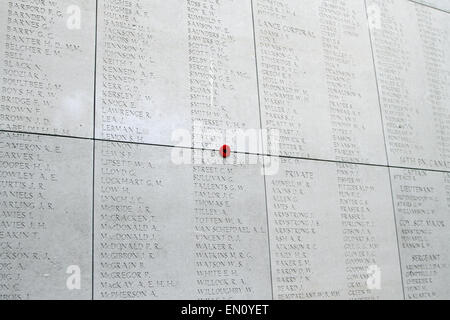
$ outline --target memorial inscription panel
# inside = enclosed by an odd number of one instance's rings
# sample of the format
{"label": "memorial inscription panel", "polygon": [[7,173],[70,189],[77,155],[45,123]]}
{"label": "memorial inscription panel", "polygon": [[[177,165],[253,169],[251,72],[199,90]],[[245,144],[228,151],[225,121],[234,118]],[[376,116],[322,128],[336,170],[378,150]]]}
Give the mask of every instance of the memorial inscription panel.
{"label": "memorial inscription panel", "polygon": [[0,130],[27,132],[85,137],[93,137],[94,70],[95,60],[95,1],[86,0],[26,1],[11,0],[0,2],[0,40],[1,77]]}
{"label": "memorial inscription panel", "polygon": [[[251,7],[250,0],[211,1],[207,0],[160,0],[156,1],[134,0],[123,2],[114,2],[99,0],[97,112],[96,137],[116,141],[145,142],[155,144],[204,147],[210,149],[217,149],[226,142],[222,136],[229,130],[260,129]],[[171,136],[178,130],[186,130],[191,141]],[[232,139],[233,150],[249,151],[249,147],[233,146],[236,142]]]}
{"label": "memorial inscription panel", "polygon": [[382,164],[386,164],[386,160],[380,112],[364,1],[336,1],[332,0],[310,1],[286,0],[276,1],[254,0],[255,23],[263,128],[279,130],[279,138],[269,139],[268,153],[302,157]]}
{"label": "memorial inscription panel", "polygon": [[[0,137],[0,299],[90,299],[92,295],[91,283],[92,247],[91,243],[92,233],[92,142],[68,138],[59,138],[1,132]],[[66,282],[70,275],[66,271],[78,273],[80,288],[76,290],[70,290]]]}
{"label": "memorial inscription panel", "polygon": [[372,28],[372,34],[376,66],[389,160],[389,165],[429,169],[449,170],[450,166],[450,84],[448,78],[450,67],[450,14],[408,1],[371,1],[370,3],[379,12],[379,28]]}
{"label": "memorial inscription panel", "polygon": [[[398,249],[388,172],[387,168],[337,163],[318,162],[293,159],[281,159],[279,174],[267,178],[267,192],[270,241],[274,291],[274,298],[286,300],[321,299],[403,299]],[[381,282],[370,287],[371,272],[381,276]]]}
{"label": "memorial inscription panel", "polygon": [[264,189],[264,178],[256,156],[249,157],[252,164],[235,165],[238,155],[218,162],[217,152],[196,151],[191,155],[196,161],[191,164],[174,164],[173,160],[180,153],[190,153],[191,149],[183,149],[108,142],[96,142],[95,251],[94,290],[96,299],[271,299],[270,267]]}
{"label": "memorial inscription panel", "polygon": [[397,169],[393,168],[391,172],[399,238],[403,277],[406,299],[450,299],[450,256],[449,252],[450,236],[450,173],[435,172],[416,170]]}

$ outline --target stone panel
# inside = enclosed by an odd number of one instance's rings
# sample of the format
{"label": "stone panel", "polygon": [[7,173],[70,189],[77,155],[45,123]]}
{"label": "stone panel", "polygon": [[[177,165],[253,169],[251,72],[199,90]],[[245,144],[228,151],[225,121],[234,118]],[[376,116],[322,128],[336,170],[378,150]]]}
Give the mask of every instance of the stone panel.
{"label": "stone panel", "polygon": [[[267,226],[263,176],[259,158],[234,155],[226,160],[220,158],[218,152],[196,151],[185,149],[105,142],[97,142],[96,147],[95,252],[95,299],[271,299]],[[179,163],[183,155],[187,157],[184,165]]]}
{"label": "stone panel", "polygon": [[448,78],[450,70],[450,19],[448,14],[422,5],[407,1],[370,1],[377,24],[372,30],[375,58],[384,122],[386,140],[390,165],[415,168],[448,170],[450,166],[450,128],[449,124],[450,114],[450,82]]}
{"label": "stone panel", "polygon": [[388,170],[382,167],[364,166],[339,163],[316,162],[293,159],[281,159],[279,173],[268,177],[267,184],[271,252],[274,287],[274,298],[284,300],[321,299],[403,299],[398,250]]}
{"label": "stone panel", "polygon": [[250,151],[250,145],[238,146],[233,133],[226,130],[259,130],[260,126],[252,19],[250,0],[206,1],[160,0],[156,1],[134,0],[118,4],[100,0],[99,5],[97,97],[96,137],[109,140],[183,146],[219,149],[226,141],[226,136],[233,150]]}
{"label": "stone panel", "polygon": [[417,170],[391,169],[398,232],[399,236],[405,294],[407,299],[450,299],[450,294],[450,203],[450,173],[433,172]]}
{"label": "stone panel", "polygon": [[421,3],[429,6],[435,8],[449,12],[450,12],[450,0],[416,0],[413,2]]}
{"label": "stone panel", "polygon": [[0,57],[2,62],[1,77],[0,130],[27,132],[80,137],[93,137],[94,100],[95,34],[95,0],[23,1],[11,0],[0,2]]}
{"label": "stone panel", "polygon": [[59,138],[10,133],[0,133],[0,266],[1,270],[0,287],[0,299],[91,299],[92,295],[91,283],[92,271],[92,161],[93,153],[91,141],[68,138]]}
{"label": "stone panel", "polygon": [[269,139],[268,154],[325,159],[367,163],[386,164],[386,159],[378,98],[364,1],[335,1],[331,0],[311,1],[284,0],[277,1],[254,0],[254,4],[257,52],[262,114],[262,125],[264,129],[278,131],[278,137],[273,133]]}

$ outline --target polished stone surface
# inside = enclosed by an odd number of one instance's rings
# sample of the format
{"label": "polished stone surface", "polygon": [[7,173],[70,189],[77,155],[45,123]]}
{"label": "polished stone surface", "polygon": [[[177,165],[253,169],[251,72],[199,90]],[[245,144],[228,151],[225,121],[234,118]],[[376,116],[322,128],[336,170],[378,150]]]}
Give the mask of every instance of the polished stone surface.
{"label": "polished stone surface", "polygon": [[[92,163],[93,157],[91,141],[9,133],[0,133],[0,258],[1,264],[0,299],[87,299],[91,298],[92,256]],[[75,289],[67,284],[75,270],[79,278],[75,283],[81,285]]]}
{"label": "polished stone surface", "polygon": [[450,235],[450,219],[449,215],[450,205],[450,173],[432,172],[419,170],[391,169],[392,185],[398,229],[405,293],[407,299],[450,299],[450,255],[449,251]]}
{"label": "polished stone surface", "polygon": [[[236,0],[217,2],[171,0],[163,1],[130,1],[128,5],[112,5],[107,1],[99,0],[99,12],[96,137],[110,140],[219,149],[228,139],[234,150],[252,151],[249,145],[238,145],[231,130],[259,130],[260,126],[252,20],[250,0]],[[179,131],[186,132],[187,137],[179,138]]]}
{"label": "polished stone surface", "polygon": [[0,130],[4,130],[84,137],[92,137],[93,133],[95,42],[95,2],[88,0],[61,0],[44,2],[28,1],[0,1],[0,20],[2,24],[0,28],[0,58],[2,62],[1,81]]}
{"label": "polished stone surface", "polygon": [[255,24],[263,129],[279,130],[279,136],[269,139],[270,143],[267,148],[269,154],[380,164],[386,164],[386,159],[374,68],[364,1],[343,1],[336,4],[332,1],[298,1],[294,0],[272,3],[262,0],[254,0]]}
{"label": "polished stone surface", "polygon": [[[308,161],[293,159],[281,159],[279,174],[267,178],[267,194],[274,291],[274,298],[295,300],[312,299],[403,299],[400,268],[388,169],[377,167],[346,164]],[[371,277],[373,270],[378,273],[379,283],[367,282],[377,277]]]}
{"label": "polished stone surface", "polygon": [[449,147],[450,129],[448,123],[450,116],[450,84],[448,77],[450,66],[450,20],[448,14],[422,5],[406,1],[387,2],[383,1],[370,1],[380,16],[379,26],[372,28],[373,45],[383,114],[389,165],[428,169],[450,170],[450,151]]}
{"label": "polished stone surface", "polygon": [[[223,161],[216,152],[160,147],[104,142],[96,142],[95,258],[94,293],[97,299],[271,299],[270,267],[264,187],[261,161],[255,156],[234,155]],[[175,160],[181,152],[186,154],[189,163],[179,164]]]}
{"label": "polished stone surface", "polygon": [[[449,201],[450,197],[450,37],[448,0],[407,1],[366,0],[232,0],[220,1],[198,0],[57,1],[11,0],[0,3],[0,170],[0,299],[362,299],[448,299],[450,295]],[[218,151],[226,143],[232,154],[226,159]]]}

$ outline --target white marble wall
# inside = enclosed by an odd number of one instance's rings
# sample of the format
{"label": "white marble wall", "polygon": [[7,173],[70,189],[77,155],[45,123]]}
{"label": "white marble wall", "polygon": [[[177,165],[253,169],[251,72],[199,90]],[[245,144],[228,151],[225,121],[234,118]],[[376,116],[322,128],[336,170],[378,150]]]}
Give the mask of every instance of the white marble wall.
{"label": "white marble wall", "polygon": [[[294,299],[450,299],[450,207],[450,46],[448,1],[328,0],[220,0],[131,0],[126,2],[78,0],[39,3],[29,0],[13,0],[0,3],[0,299]],[[217,150],[226,142],[234,152],[224,160]]]}

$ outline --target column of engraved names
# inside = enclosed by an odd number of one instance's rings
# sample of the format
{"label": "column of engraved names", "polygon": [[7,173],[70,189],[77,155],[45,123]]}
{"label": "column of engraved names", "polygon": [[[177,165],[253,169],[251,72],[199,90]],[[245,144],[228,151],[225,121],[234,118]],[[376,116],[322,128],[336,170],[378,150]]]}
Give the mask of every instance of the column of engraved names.
{"label": "column of engraved names", "polygon": [[377,250],[380,244],[375,231],[374,233],[375,221],[373,216],[378,213],[373,211],[369,195],[376,192],[375,186],[365,181],[361,174],[360,166],[347,164],[336,164],[336,172],[338,184],[339,204],[339,208],[341,219],[345,261],[345,270],[348,296],[353,299],[373,299],[378,297],[367,285],[367,273],[370,266],[377,267]]}
{"label": "column of engraved names", "polygon": [[46,216],[53,214],[55,210],[54,204],[45,190],[48,184],[56,183],[57,176],[53,169],[43,161],[41,152],[59,154],[62,148],[58,146],[44,152],[45,145],[36,137],[5,133],[1,133],[2,141],[0,145],[0,155],[2,156],[0,176],[0,200],[2,209],[0,224],[1,228],[0,237],[2,252],[0,256],[1,266],[1,276],[0,289],[2,300],[9,299],[30,299],[30,293],[22,286],[23,274],[30,270],[34,263],[45,263],[51,260],[48,250],[30,249],[29,244],[39,240],[42,233],[49,232],[46,222]]}
{"label": "column of engraved names", "polygon": [[[251,22],[250,1],[172,0],[158,3],[140,0],[126,1],[100,1],[99,3],[98,63],[97,110],[97,136],[112,140],[146,142],[157,144],[192,146],[192,138],[199,147],[217,148],[225,142],[221,139],[224,129],[259,128],[258,118],[253,115],[258,110],[256,78]],[[187,130],[190,134],[180,142],[174,140],[172,134],[178,130]],[[238,25],[235,20],[243,21]]]}
{"label": "column of engraved names", "polygon": [[288,1],[275,2],[264,0],[256,0],[254,8],[256,15],[257,40],[260,86],[260,90],[263,108],[262,112],[264,121],[263,127],[267,129],[274,129],[279,130],[279,140],[269,139],[268,144],[268,150],[275,150],[277,144],[284,155],[295,155],[310,156],[305,145],[303,119],[301,115],[297,110],[298,106],[310,103],[310,94],[307,87],[303,85],[299,75],[306,74],[301,65],[301,59],[294,46],[281,40],[295,38],[301,44],[317,37],[313,31],[305,28],[301,29],[295,26],[285,25],[287,17],[296,18],[295,11],[288,5]]}
{"label": "column of engraved names", "polygon": [[450,98],[450,60],[448,57],[450,46],[442,46],[450,41],[450,33],[440,25],[433,24],[434,18],[433,11],[420,5],[416,5],[415,10],[417,18],[418,31],[422,46],[428,91],[424,101],[426,105],[431,107],[432,113],[432,121],[434,125],[438,155],[443,159],[450,160],[450,110],[449,106]]}
{"label": "column of engraved names", "polygon": [[123,141],[143,142],[145,137],[149,132],[149,128],[145,126],[145,121],[151,120],[152,116],[148,107],[152,101],[151,96],[142,89],[154,78],[153,68],[154,62],[152,50],[153,34],[148,23],[151,12],[146,3],[140,0],[124,1],[100,1],[99,5],[102,14],[98,16],[100,20],[100,45],[103,50],[99,50],[99,73],[98,77],[99,83],[98,102],[100,111],[97,122],[97,135],[105,139]]}
{"label": "column of engraved names", "polygon": [[420,152],[422,148],[414,141],[413,134],[414,130],[412,122],[412,115],[418,111],[414,105],[409,103],[409,93],[405,79],[412,62],[406,50],[404,35],[405,35],[405,26],[395,18],[395,12],[391,13],[389,9],[390,7],[389,2],[376,2],[377,7],[380,11],[380,23],[382,27],[372,29],[372,36],[374,40],[374,53],[378,59],[377,64],[377,72],[381,103],[382,103],[386,138],[389,148],[392,153],[401,154],[405,157],[410,157]]}
{"label": "column of engraved names", "polygon": [[376,84],[369,39],[364,2],[325,0],[303,3],[291,0],[272,1],[266,0],[254,1],[257,56],[258,56],[263,128],[278,130],[279,137],[269,139],[269,153],[310,158],[319,158],[368,163],[386,163],[382,133],[381,119],[379,111]]}
{"label": "column of engraved names", "polygon": [[450,182],[449,175],[444,173],[410,170],[392,169],[393,187],[403,272],[405,294],[407,299],[444,299],[449,297],[450,293],[448,289],[450,269],[450,258],[448,253],[449,241],[449,219],[448,215]]}
{"label": "column of engraved names", "polygon": [[[450,86],[448,79],[449,69],[449,61],[447,53],[449,49],[448,14],[411,2],[398,2],[370,1],[371,5],[378,9],[380,16],[380,27],[371,29],[374,46],[374,50],[388,150],[391,163],[411,167],[444,169],[449,167],[449,147],[448,143],[449,127],[449,112],[448,108],[450,97],[448,93]],[[404,26],[411,21],[415,21],[408,28]]]}
{"label": "column of engraved names", "polygon": [[[90,253],[90,225],[91,189],[84,185],[93,179],[78,169],[84,170],[92,159],[91,152],[92,146],[85,142],[77,142],[72,145],[70,140],[64,140],[39,136],[10,133],[0,133],[0,264],[0,300],[15,299],[19,300],[30,299],[90,298]],[[71,265],[77,265],[82,271],[83,276],[81,280],[82,290],[69,291],[66,285],[66,270]],[[78,148],[79,157],[69,153],[72,147]],[[66,165],[65,171],[61,171],[61,163]],[[65,183],[72,184],[64,188]]]}
{"label": "column of engraved names", "polygon": [[[313,170],[292,168],[282,171],[282,176],[272,179],[268,185],[269,205],[269,211],[272,216],[271,238],[272,256],[272,268],[274,283],[275,298],[283,300],[297,300],[317,297],[335,297],[339,295],[338,291],[329,291],[318,289],[314,292],[308,292],[308,286],[313,280],[314,272],[312,262],[313,257],[317,255],[319,251],[316,239],[319,235],[320,221],[315,217],[316,213],[312,209],[307,207],[302,197],[313,192],[313,187],[316,178]],[[280,162],[284,165],[298,163],[298,161],[284,159]]]}
{"label": "column of engraved names", "polygon": [[96,202],[95,236],[96,242],[95,272],[96,278],[95,289],[96,297],[102,299],[154,299],[159,297],[163,289],[173,287],[176,283],[170,279],[157,278],[154,274],[154,264],[162,249],[158,219],[154,212],[154,203],[149,198],[149,194],[158,193],[162,188],[163,182],[156,172],[150,159],[142,157],[144,147],[130,144],[99,143],[100,155],[97,163]]}
{"label": "column of engraved names", "polygon": [[[196,295],[201,299],[267,298],[270,285],[268,278],[267,228],[264,219],[263,202],[251,205],[255,201],[264,201],[263,197],[254,199],[252,192],[262,197],[263,184],[256,185],[240,181],[239,177],[246,166],[223,164],[205,164],[193,166],[194,220],[194,257],[196,275],[195,280]],[[264,271],[256,274],[258,268]],[[202,157],[199,153],[195,157]],[[264,266],[257,266],[263,262]],[[258,188],[250,191],[249,188]]]}
{"label": "column of engraved names", "polygon": [[[253,44],[251,36],[250,1],[237,1],[187,0],[186,4],[187,16],[187,43],[189,50],[187,59],[189,66],[189,97],[194,145],[207,148],[217,148],[224,143],[223,135],[226,129],[245,129],[251,124],[246,121],[247,110],[257,111],[256,96],[256,80],[248,82],[254,78],[255,66],[243,65],[242,60],[247,59],[246,63],[254,63],[253,51],[251,57],[245,55]],[[235,19],[242,19],[248,33],[244,34],[235,22],[230,20],[227,10],[230,6],[243,11],[242,16],[237,15]],[[236,47],[238,42],[245,40],[242,48],[243,56],[236,56]],[[252,112],[252,123],[259,123]],[[254,104],[249,104],[248,94],[255,94],[249,100]],[[248,84],[254,87],[247,88]],[[253,72],[250,77],[249,71]]]}
{"label": "column of engraved names", "polygon": [[[0,116],[0,129],[7,130],[44,133],[49,134],[90,136],[92,128],[93,53],[94,49],[93,42],[94,29],[93,24],[94,4],[80,4],[76,1],[38,1],[24,0],[22,1],[5,1],[0,4],[0,17],[2,22],[0,52],[2,63]],[[70,122],[65,122],[70,111],[72,117]],[[64,69],[64,75],[70,74],[70,77],[65,77],[60,73]],[[79,18],[83,20],[77,25]]]}
{"label": "column of engraved names", "polygon": [[365,132],[365,125],[361,118],[362,111],[365,106],[362,92],[355,86],[355,82],[359,80],[356,72],[354,54],[361,54],[352,50],[346,50],[343,43],[345,38],[354,39],[355,43],[361,36],[361,27],[364,15],[357,16],[359,12],[354,10],[354,5],[346,1],[320,1],[318,12],[320,19],[320,27],[326,82],[328,90],[328,99],[333,149],[337,160],[363,162],[370,161],[361,153],[358,140],[361,132]]}

